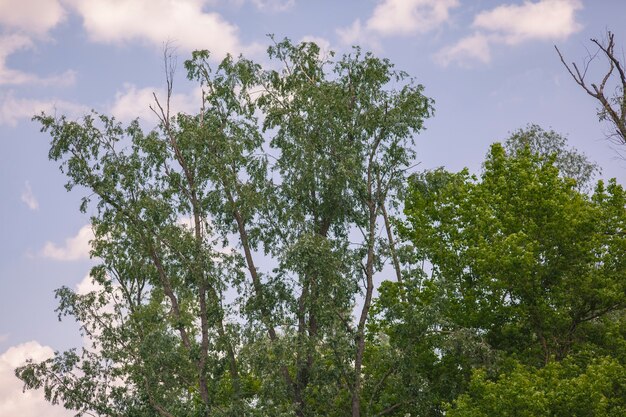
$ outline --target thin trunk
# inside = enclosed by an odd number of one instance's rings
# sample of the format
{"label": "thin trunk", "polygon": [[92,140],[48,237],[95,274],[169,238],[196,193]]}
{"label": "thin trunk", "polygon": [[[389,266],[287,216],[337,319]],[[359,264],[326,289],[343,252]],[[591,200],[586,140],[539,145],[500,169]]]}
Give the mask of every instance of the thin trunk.
{"label": "thin trunk", "polygon": [[[171,311],[176,320],[175,328],[178,330],[184,347],[190,352],[192,348],[192,344],[186,328],[182,323],[182,316],[179,304],[164,266],[157,252],[151,239],[144,232],[143,227],[132,214],[127,212],[121,205],[114,201],[108,196],[98,191],[97,185],[93,183],[92,188],[107,204],[109,204],[125,216],[132,223],[138,227],[141,238],[146,246],[150,258],[155,266],[165,294],[171,303]],[[200,383],[200,392],[203,402],[209,403],[208,389],[205,382],[204,389]],[[197,362],[196,364],[199,374],[202,374],[202,369]]]}
{"label": "thin trunk", "polygon": [[225,341],[226,345],[227,354],[229,361],[229,371],[231,376],[233,380],[233,388],[237,400],[241,399],[241,388],[240,379],[239,375],[237,362],[235,354],[234,349],[227,335],[223,323],[223,321],[220,317],[218,329],[218,333],[221,339]]}
{"label": "thin trunk", "polygon": [[375,256],[374,252],[376,220],[376,204],[371,198],[369,202],[369,212],[368,249],[365,268],[366,282],[366,289],[364,303],[361,312],[357,329],[356,342],[356,350],[354,370],[355,370],[355,378],[353,386],[352,399],[352,417],[360,417],[360,403],[361,385],[362,381],[361,374],[362,365],[365,347],[365,327],[371,303],[373,291],[374,262]]}
{"label": "thin trunk", "polygon": [[392,260],[398,283],[402,284],[402,279],[400,265],[395,246],[394,238],[386,208],[383,202],[381,202],[381,209],[385,225],[386,232],[388,238],[389,248],[392,258]]}
{"label": "thin trunk", "polygon": [[[205,278],[202,268],[196,264],[194,273],[199,286],[200,321],[201,327],[201,346],[199,362],[199,383],[200,389],[203,399],[206,397],[205,403],[208,405],[209,394],[207,377],[205,371],[206,364],[208,360],[209,342],[209,338],[208,331],[210,326],[206,301],[207,299],[207,291],[211,293],[213,301],[216,305],[220,305],[220,298],[214,288],[210,286]],[[182,168],[189,187],[187,194],[190,200],[193,212],[194,226],[194,232],[196,247],[196,256],[197,260],[201,260],[202,246],[203,237],[200,205],[197,194],[195,177],[189,168],[178,147],[174,136],[170,134],[169,135],[171,145],[174,150],[176,159]],[[227,355],[229,362],[229,372],[233,381],[233,386],[237,399],[240,395],[239,386],[239,377],[237,368],[236,359],[232,345],[226,336],[223,324],[223,311],[220,310],[219,317],[217,321],[218,333],[226,346]]]}
{"label": "thin trunk", "polygon": [[[295,392],[295,396],[299,406],[297,410],[297,415],[304,415],[306,408],[306,402],[304,398],[304,393],[309,383],[310,375],[314,362],[314,352],[318,331],[317,315],[315,309],[318,300],[317,281],[315,275],[306,275],[301,295],[298,301],[298,349],[296,362],[297,366]],[[331,223],[329,218],[324,218],[318,223],[316,234],[326,240]]]}
{"label": "thin trunk", "polygon": [[298,310],[297,314],[298,320],[298,333],[297,340],[298,342],[296,356],[296,375],[294,391],[297,404],[296,412],[298,416],[303,416],[306,406],[303,393],[308,383],[308,365],[304,361],[302,356],[306,354],[308,360],[309,354],[309,341],[306,335],[306,309],[308,301],[310,288],[308,279],[304,284],[300,298],[298,300]]}
{"label": "thin trunk", "polygon": [[[207,283],[201,269],[196,271],[197,278],[199,282],[199,297],[201,328],[201,345],[200,368],[204,370],[208,359],[209,343],[208,331],[210,324],[208,321],[207,296],[208,292],[212,301],[215,305],[221,305],[221,301],[220,297],[215,289]],[[233,382],[233,386],[236,398],[240,398],[240,389],[238,369],[233,347],[224,329],[223,318],[223,312],[220,307],[219,316],[216,321],[218,333],[226,347],[226,351],[229,364],[229,372]],[[201,223],[198,207],[198,201],[195,195],[195,191],[192,191],[193,198],[192,203],[194,211],[195,235],[198,254],[198,258],[201,259],[200,255],[202,242]],[[208,387],[206,375],[202,372],[199,377],[200,381],[200,386]]]}
{"label": "thin trunk", "polygon": [[[264,301],[262,284],[253,259],[247,231],[245,227],[245,222],[238,208],[231,192],[225,187],[224,187],[229,203],[232,207],[234,217],[237,224],[241,244],[243,249],[247,267],[252,281],[254,291],[259,303],[261,315],[261,319],[267,330],[269,337],[272,342],[276,342],[278,338],[276,331],[271,322],[271,314]],[[281,365],[280,369],[287,386],[293,391],[295,386],[294,381],[285,365]]]}
{"label": "thin trunk", "polygon": [[[191,351],[192,345],[184,325],[182,324],[180,308],[178,302],[161,261],[151,244],[150,243],[149,251],[152,259],[156,266],[166,295],[170,300],[172,312],[177,320],[176,328],[179,330],[183,344],[189,352]],[[201,360],[196,363],[199,379],[200,396],[205,404],[209,405],[209,396],[207,382],[204,376],[204,368]]]}
{"label": "thin trunk", "polygon": [[375,193],[374,188],[376,164],[374,160],[379,146],[382,140],[384,132],[379,132],[375,140],[369,153],[367,173],[367,197],[365,201],[369,214],[369,225],[367,235],[367,243],[368,247],[365,267],[366,287],[364,302],[361,312],[357,329],[356,340],[356,351],[354,368],[355,372],[352,396],[352,417],[360,417],[360,403],[362,379],[361,374],[362,365],[365,348],[365,328],[371,304],[374,286],[373,282],[375,253],[375,239],[377,219],[379,207],[379,203],[382,199],[380,193],[380,183]]}

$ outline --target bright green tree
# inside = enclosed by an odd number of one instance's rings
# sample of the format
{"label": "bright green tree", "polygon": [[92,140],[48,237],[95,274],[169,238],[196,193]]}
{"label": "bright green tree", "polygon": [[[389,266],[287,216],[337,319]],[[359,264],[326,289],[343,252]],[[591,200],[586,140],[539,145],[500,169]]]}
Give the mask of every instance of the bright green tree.
{"label": "bright green tree", "polygon": [[[408,244],[404,257],[407,264],[403,284],[385,283],[375,306],[376,317],[371,329],[387,336],[384,347],[395,370],[388,378],[387,395],[399,395],[410,400],[403,411],[420,410],[419,415],[443,415],[443,405],[467,390],[473,369],[483,369],[473,384],[481,383],[481,375],[489,380],[519,364],[530,374],[555,361],[576,360],[581,369],[566,376],[578,379],[592,364],[587,358],[606,356],[618,366],[625,364],[623,319],[626,302],[626,218],[624,189],[613,180],[606,185],[599,181],[592,196],[582,193],[577,178],[587,181],[593,171],[593,165],[566,148],[560,138],[532,126],[526,131],[515,132],[504,147],[499,144],[492,145],[479,178],[465,171],[454,174],[440,169],[413,176],[405,204],[406,220],[399,226]],[[383,376],[392,365],[385,365],[373,370]],[[380,355],[373,355],[373,365],[382,360]],[[503,376],[499,387],[511,382]],[[482,414],[457,414],[462,415],[497,415],[486,411]],[[620,390],[609,393],[619,399]],[[540,412],[528,415],[549,415]]]}
{"label": "bright green tree", "polygon": [[494,348],[515,353],[531,362],[544,363],[567,355],[585,335],[587,323],[624,307],[626,283],[622,278],[626,267],[624,255],[625,198],[623,189],[612,180],[607,186],[600,182],[591,198],[577,191],[575,181],[561,175],[554,163],[555,157],[545,156],[526,150],[508,156],[503,147],[496,143],[491,150],[479,181],[465,171],[458,174],[434,172],[414,181],[406,209],[410,237],[419,254],[432,264],[432,279],[443,285],[451,314],[461,325],[484,333],[485,340]]}
{"label": "bright green tree", "polygon": [[94,114],[77,121],[43,115],[35,117],[52,137],[50,156],[69,178],[68,188],[87,189],[82,210],[96,210],[92,218],[95,234],[93,255],[102,261],[91,273],[103,289],[81,296],[66,288],[59,289],[59,314],[74,316],[94,345],[60,354],[45,362],[29,364],[15,371],[28,388],[44,388],[47,398],[85,415],[118,416],[361,415],[364,409],[366,326],[379,272],[392,245],[378,237],[392,197],[404,183],[404,173],[413,160],[412,140],[432,111],[432,102],[422,94],[423,87],[388,62],[357,50],[338,59],[322,56],[316,44],[281,41],[269,48],[269,58],[279,62],[279,70],[266,70],[246,59],[228,57],[213,69],[207,51],[197,51],[185,65],[190,79],[200,83],[203,93],[198,113],[170,115],[171,72],[168,76],[168,98],[152,106],[162,122],[156,130],[145,134],[135,121],[125,128],[108,116]]}
{"label": "bright green tree", "polygon": [[484,371],[478,369],[473,375],[468,392],[460,396],[448,410],[446,415],[454,417],[546,416],[565,417],[601,416],[606,417],[618,417],[626,414],[626,365],[608,355],[583,362],[572,357],[560,362],[552,362],[541,368],[530,367],[517,363],[512,366],[496,380],[488,377]]}

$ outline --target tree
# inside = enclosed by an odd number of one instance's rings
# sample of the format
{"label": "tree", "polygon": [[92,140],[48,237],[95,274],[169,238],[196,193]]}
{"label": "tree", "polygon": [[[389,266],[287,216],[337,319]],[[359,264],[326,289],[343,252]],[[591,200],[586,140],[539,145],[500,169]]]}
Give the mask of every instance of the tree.
{"label": "tree", "polygon": [[458,174],[435,172],[414,180],[411,196],[405,209],[409,226],[405,231],[418,252],[432,264],[432,278],[445,287],[451,315],[455,316],[463,326],[483,332],[490,345],[497,349],[515,353],[533,363],[539,364],[565,357],[581,339],[585,338],[586,324],[624,307],[624,293],[626,286],[621,277],[624,272],[624,191],[613,179],[607,187],[600,181],[592,198],[577,191],[572,179],[560,177],[554,158],[532,153],[529,148],[510,156],[501,145],[493,145],[479,183],[465,171]]}
{"label": "tree", "polygon": [[602,171],[597,164],[590,161],[586,156],[574,148],[568,148],[567,143],[567,139],[558,133],[552,130],[546,131],[539,126],[534,124],[529,124],[526,128],[517,130],[506,140],[504,144],[506,152],[511,155],[520,155],[525,152],[527,147],[531,153],[540,155],[547,158],[554,158],[553,162],[562,177],[570,178],[576,181],[576,187],[581,190],[592,191],[594,176]]}
{"label": "tree", "polygon": [[[416,175],[411,178],[405,204],[406,220],[400,223],[401,236],[406,244],[404,259],[408,265],[402,284],[387,282],[381,288],[374,310],[376,314],[371,324],[373,330],[386,335],[390,360],[398,365],[389,385],[383,388],[388,396],[401,389],[403,398],[421,398],[407,405],[403,412],[419,410],[419,415],[444,415],[447,403],[458,406],[455,416],[513,415],[522,402],[533,400],[532,390],[546,394],[542,375],[564,368],[560,387],[576,384],[594,369],[603,373],[604,366],[590,359],[605,358],[617,372],[606,376],[610,382],[622,378],[625,361],[626,262],[626,193],[613,179],[606,185],[599,181],[592,196],[581,192],[575,180],[561,167],[568,154],[544,152],[546,148],[560,148],[560,140],[544,142],[553,135],[531,126],[530,130],[516,132],[504,145],[494,144],[488,154],[480,177],[470,175],[467,170],[455,174],[440,169]],[[616,401],[622,407],[623,390],[607,382],[608,389],[598,387],[609,401]],[[494,414],[499,399],[506,397],[513,402],[513,390],[519,401]],[[491,408],[463,406],[471,399],[491,401]],[[576,174],[575,166],[587,167],[582,156],[568,169]],[[530,416],[552,414],[527,407]],[[576,408],[575,402],[568,402],[567,411]]]}
{"label": "tree", "polygon": [[[626,145],[626,74],[624,64],[615,52],[614,32],[607,31],[606,40],[590,39],[597,49],[594,53],[589,55],[583,64],[582,69],[575,63],[568,65],[559,49],[555,47],[561,61],[575,82],[589,95],[598,101],[600,105],[598,112],[600,121],[608,120],[612,125],[614,130],[608,137],[614,139],[618,144]],[[591,63],[599,56],[603,56],[608,64],[608,68],[598,81],[590,83],[587,79],[587,74]]]}
{"label": "tree", "polygon": [[491,381],[483,371],[475,371],[468,393],[461,395],[449,409],[447,415],[453,417],[478,416],[529,416],[548,415],[558,417],[609,416],[620,416],[626,414],[626,404],[624,395],[626,388],[626,368],[624,364],[610,357],[592,358],[588,364],[578,364],[569,358],[562,362],[553,362],[542,368],[536,369],[518,364],[512,367],[510,373],[503,374],[497,381]]}
{"label": "tree", "polygon": [[116,416],[293,415],[361,415],[364,410],[364,358],[367,344],[366,329],[377,279],[392,244],[378,237],[392,197],[404,182],[404,173],[413,160],[412,139],[432,112],[432,102],[422,94],[423,87],[387,61],[357,50],[339,59],[322,57],[315,43],[293,44],[286,39],[268,48],[269,57],[280,62],[280,70],[265,70],[248,59],[227,57],[214,71],[207,51],[196,51],[185,64],[189,78],[201,84],[203,97],[198,114],[169,114],[172,74],[168,72],[168,95],[165,101],[156,100],[154,109],[161,121],[157,130],[145,134],[136,121],[124,128],[111,117],[93,113],[76,122],[43,114],[35,118],[52,137],[50,156],[69,178],[67,189],[78,186],[87,190],[81,210],[95,209],[93,255],[102,261],[91,273],[102,289],[82,296],[65,287],[57,291],[60,315],[74,316],[94,345],[62,353],[45,362],[29,364],[15,371],[29,389],[44,387],[47,399],[86,415]]}

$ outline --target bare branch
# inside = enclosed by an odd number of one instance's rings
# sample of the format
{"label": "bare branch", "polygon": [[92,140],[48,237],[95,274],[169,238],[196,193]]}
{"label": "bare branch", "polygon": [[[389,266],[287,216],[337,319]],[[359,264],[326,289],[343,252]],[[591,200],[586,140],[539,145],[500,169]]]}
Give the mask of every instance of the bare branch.
{"label": "bare branch", "polygon": [[[585,63],[585,67],[582,73],[575,63],[568,65],[559,49],[555,47],[561,61],[574,81],[588,94],[600,103],[598,114],[601,120],[607,119],[614,127],[615,133],[607,137],[614,138],[619,145],[626,145],[626,72],[623,62],[619,60],[614,51],[615,45],[614,33],[608,30],[606,40],[602,41],[595,39],[589,40],[598,48],[594,54],[589,53],[589,58]],[[585,79],[589,65],[601,53],[608,62],[609,67],[598,83],[588,83]],[[614,95],[605,95],[605,87],[613,81],[617,84]]]}

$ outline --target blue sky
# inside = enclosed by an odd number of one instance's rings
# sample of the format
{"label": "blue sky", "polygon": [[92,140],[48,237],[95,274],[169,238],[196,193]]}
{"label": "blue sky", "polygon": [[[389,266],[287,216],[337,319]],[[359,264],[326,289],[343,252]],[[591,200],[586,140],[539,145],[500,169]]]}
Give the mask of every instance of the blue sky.
{"label": "blue sky", "polygon": [[[161,49],[166,41],[175,46],[179,64],[175,80],[173,107],[191,113],[199,104],[197,87],[184,79],[182,64],[193,49],[210,49],[216,58],[228,53],[243,54],[264,63],[268,32],[297,41],[313,40],[342,54],[356,43],[390,60],[425,86],[425,94],[435,99],[436,116],[426,122],[427,129],[417,137],[417,155],[423,169],[445,166],[452,171],[467,167],[478,173],[489,144],[532,122],[566,135],[572,144],[602,166],[604,177],[626,182],[626,161],[619,159],[614,146],[603,138],[610,127],[597,122],[596,103],[569,78],[554,49],[555,43],[570,61],[582,62],[591,46],[588,38],[602,38],[607,28],[613,31],[620,52],[626,48],[626,2],[621,0],[536,0],[532,1],[444,0],[363,0],[359,1],[247,0],[0,0],[0,231],[0,415],[38,416],[45,412],[51,417],[71,415],[60,408],[46,405],[38,393],[23,393],[11,370],[27,357],[42,359],[56,351],[81,344],[75,323],[56,320],[53,290],[64,285],[83,291],[89,287],[89,219],[78,211],[81,192],[65,193],[63,176],[47,157],[49,140],[29,118],[42,110],[76,117],[92,108],[127,121],[140,116],[145,127],[155,124],[148,108],[153,91],[161,95],[165,84]],[[605,67],[599,60],[591,66],[589,77],[597,77]]]}

